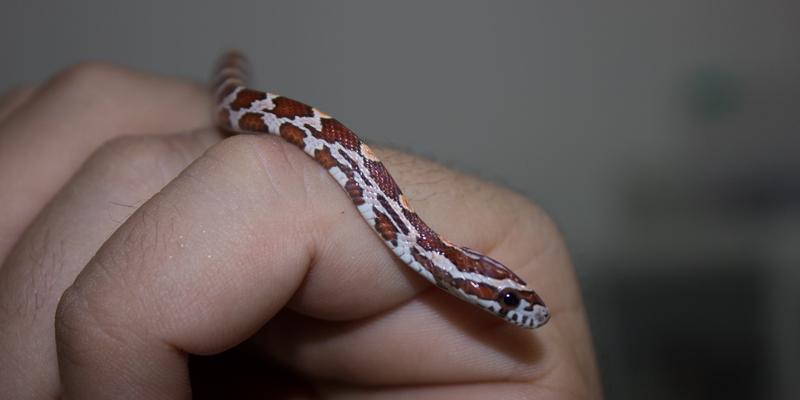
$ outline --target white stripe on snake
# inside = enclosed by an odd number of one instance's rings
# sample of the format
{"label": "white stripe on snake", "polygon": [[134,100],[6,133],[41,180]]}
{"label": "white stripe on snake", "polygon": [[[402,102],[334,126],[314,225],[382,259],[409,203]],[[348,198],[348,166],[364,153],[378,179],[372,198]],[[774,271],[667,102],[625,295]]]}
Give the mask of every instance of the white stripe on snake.
{"label": "white stripe on snake", "polygon": [[231,51],[221,59],[215,79],[217,100],[216,121],[222,128],[239,133],[267,133],[279,136],[300,148],[325,168],[348,194],[362,216],[384,242],[402,261],[429,281],[460,299],[476,305],[516,325],[528,328],[536,328],[548,322],[550,314],[540,297],[521,279],[501,263],[476,251],[451,243],[433,231],[413,210],[395,181],[367,145],[343,124],[314,108],[282,96],[246,88],[245,61],[241,54]]}

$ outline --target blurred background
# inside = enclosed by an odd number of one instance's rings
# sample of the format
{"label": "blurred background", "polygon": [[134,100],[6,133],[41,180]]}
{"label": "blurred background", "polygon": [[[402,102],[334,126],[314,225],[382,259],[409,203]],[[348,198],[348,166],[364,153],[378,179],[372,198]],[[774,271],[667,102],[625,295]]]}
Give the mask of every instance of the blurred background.
{"label": "blurred background", "polygon": [[373,143],[393,146],[512,187],[544,207],[564,231],[584,292],[608,399],[797,399],[800,394],[800,55],[800,1],[537,2],[306,2],[104,1],[34,2],[5,0],[0,7],[0,89],[40,81],[63,67],[85,60],[103,60],[151,71],[204,81],[221,50],[235,46],[251,56],[258,85],[328,110]]}

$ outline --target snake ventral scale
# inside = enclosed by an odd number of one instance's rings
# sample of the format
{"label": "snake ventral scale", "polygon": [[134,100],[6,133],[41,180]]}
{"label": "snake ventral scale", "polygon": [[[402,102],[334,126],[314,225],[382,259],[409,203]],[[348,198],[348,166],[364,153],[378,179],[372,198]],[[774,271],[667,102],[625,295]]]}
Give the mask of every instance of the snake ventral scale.
{"label": "snake ventral scale", "polygon": [[451,243],[432,230],[414,211],[391,175],[366,144],[349,129],[332,117],[303,103],[282,96],[248,88],[245,73],[246,62],[240,53],[230,51],[220,59],[215,80],[217,106],[216,121],[222,127],[233,132],[277,135],[300,148],[325,168],[346,192],[362,216],[388,247],[406,264],[429,281],[460,299],[476,305],[516,325],[528,328],[536,328],[546,323],[550,315],[541,298],[519,277],[498,261],[471,249]]}

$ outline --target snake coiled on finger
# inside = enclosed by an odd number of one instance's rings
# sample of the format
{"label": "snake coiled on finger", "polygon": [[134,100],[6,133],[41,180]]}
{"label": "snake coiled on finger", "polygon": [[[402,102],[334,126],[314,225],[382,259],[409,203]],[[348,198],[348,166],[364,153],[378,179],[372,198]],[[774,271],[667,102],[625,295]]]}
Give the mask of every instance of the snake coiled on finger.
{"label": "snake coiled on finger", "polygon": [[500,262],[469,248],[451,243],[431,229],[412,208],[408,200],[383,164],[356,134],[334,118],[310,106],[283,96],[247,88],[246,60],[239,52],[229,52],[222,57],[217,68],[214,83],[217,103],[215,119],[221,128],[237,133],[266,134],[277,135],[300,148],[327,170],[345,191],[364,219],[385,244],[407,265],[427,280],[455,296],[494,314],[513,324],[527,328],[537,328],[549,321],[550,313],[540,296],[519,277]]}

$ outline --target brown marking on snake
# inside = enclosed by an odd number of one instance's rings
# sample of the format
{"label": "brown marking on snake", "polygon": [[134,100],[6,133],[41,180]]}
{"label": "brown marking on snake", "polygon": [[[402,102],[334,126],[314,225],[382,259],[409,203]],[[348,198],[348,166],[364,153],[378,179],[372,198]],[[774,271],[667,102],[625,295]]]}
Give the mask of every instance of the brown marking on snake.
{"label": "brown marking on snake", "polygon": [[347,161],[352,169],[360,176],[363,183],[367,186],[372,186],[372,183],[369,181],[361,170],[357,162],[352,159],[346,152],[340,148],[338,150],[339,155]]}
{"label": "brown marking on snake", "polygon": [[416,248],[412,248],[411,253],[414,259],[434,276],[437,286],[445,288],[448,286],[460,289],[462,292],[487,300],[496,300],[498,296],[498,292],[496,288],[490,285],[478,282],[474,282],[466,279],[454,278],[449,274],[443,270],[433,265],[432,261],[422,255]]}
{"label": "brown marking on snake", "polygon": [[312,107],[298,101],[281,96],[273,99],[274,107],[270,112],[280,118],[310,117],[314,115]]}
{"label": "brown marking on snake", "polygon": [[397,232],[395,227],[387,215],[379,211],[377,208],[373,207],[373,212],[375,215],[375,229],[385,241],[390,241],[395,247],[397,244]]}
{"label": "brown marking on snake", "polygon": [[533,305],[545,306],[544,302],[538,294],[533,291],[518,291],[514,293],[516,293],[519,298],[527,301],[531,306],[527,307],[526,310],[533,311]]}
{"label": "brown marking on snake", "polygon": [[409,229],[391,206],[386,198],[382,195],[378,194],[377,199],[387,212],[389,216],[394,223],[396,227],[406,235],[410,234],[409,233]]}
{"label": "brown marking on snake", "polygon": [[442,252],[445,246],[439,237],[416,213],[404,208],[403,213],[406,218],[412,226],[416,229],[419,236],[416,242],[423,248],[430,251],[435,251]]}
{"label": "brown marking on snake", "polygon": [[251,113],[246,113],[239,118],[238,124],[240,129],[245,130],[260,132],[268,132],[268,129],[262,118],[262,114],[249,112]]}
{"label": "brown marking on snake", "polygon": [[351,198],[356,205],[360,205],[365,203],[365,200],[363,198],[363,190],[359,184],[354,180],[351,173],[348,177],[348,179],[345,185],[345,190]]}
{"label": "brown marking on snake", "polygon": [[236,97],[230,104],[230,108],[235,111],[237,111],[243,108],[249,107],[253,102],[266,99],[266,93],[254,90],[248,89],[243,89],[237,93]]}
{"label": "brown marking on snake", "polygon": [[436,282],[437,286],[443,287],[439,282],[441,282],[445,279],[450,278],[450,276],[434,265],[431,260],[425,257],[418,251],[416,247],[411,247],[411,253],[413,258],[425,269],[432,274]]}
{"label": "brown marking on snake", "polygon": [[443,253],[462,271],[467,272],[476,272],[497,279],[509,279],[521,285],[526,285],[525,281],[523,280],[507,267],[498,261],[484,254],[478,252],[467,247],[448,244],[449,250]]}
{"label": "brown marking on snake", "polygon": [[472,251],[478,258],[471,257],[465,254],[464,250],[447,244],[442,251],[443,255],[449,259],[461,272],[477,273],[500,280],[505,279],[509,279],[524,285],[525,283],[511,271],[498,262],[484,255]]}
{"label": "brown marking on snake", "polygon": [[347,149],[356,151],[360,148],[361,142],[359,138],[352,131],[336,120],[331,118],[323,118],[321,121],[322,127],[321,131],[312,130],[312,134],[316,137],[324,140],[330,143],[338,143]]}
{"label": "brown marking on snake", "polygon": [[220,87],[217,97],[217,101],[218,103],[222,102],[225,98],[238,88],[242,83],[238,81],[232,80],[234,81],[225,81],[221,82],[216,86]]}
{"label": "brown marking on snake", "polygon": [[395,201],[399,201],[399,197],[402,193],[398,186],[385,167],[381,162],[372,161],[365,159],[364,163],[370,175],[387,197]]}
{"label": "brown marking on snake", "polygon": [[280,136],[290,143],[296,145],[297,147],[304,148],[305,145],[304,140],[306,133],[301,129],[290,123],[285,123],[280,126],[279,130]]}
{"label": "brown marking on snake", "polygon": [[338,162],[332,155],[329,148],[327,146],[323,148],[316,150],[314,154],[314,159],[322,165],[326,169],[330,169],[339,166]]}
{"label": "brown marking on snake", "polygon": [[217,100],[222,100],[236,88],[244,85],[244,78],[239,70],[229,68],[226,70],[222,70],[218,73],[214,82],[214,87],[219,88],[218,91],[221,95]]}
{"label": "brown marking on snake", "polygon": [[471,280],[456,279],[456,286],[466,293],[487,300],[496,300],[498,296],[498,291],[496,287],[484,283],[469,281]]}

